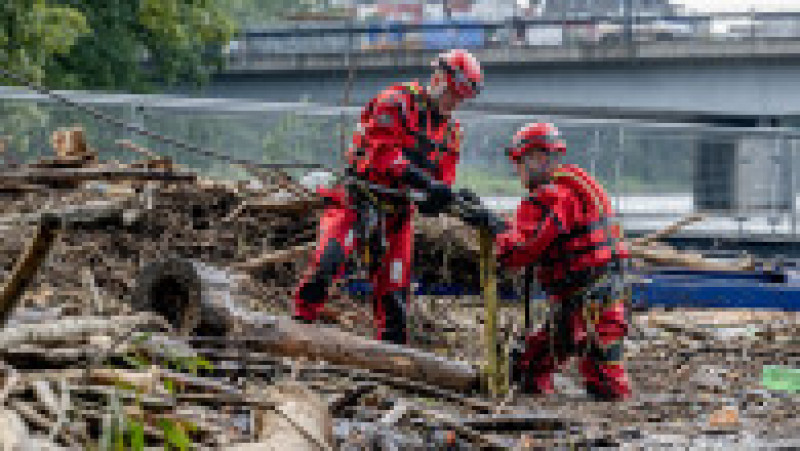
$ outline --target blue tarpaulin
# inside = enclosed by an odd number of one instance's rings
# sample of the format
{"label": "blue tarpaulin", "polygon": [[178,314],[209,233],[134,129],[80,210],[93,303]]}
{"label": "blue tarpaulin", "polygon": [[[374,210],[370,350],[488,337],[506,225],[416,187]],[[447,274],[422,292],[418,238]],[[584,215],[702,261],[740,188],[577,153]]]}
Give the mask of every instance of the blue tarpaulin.
{"label": "blue tarpaulin", "polygon": [[[659,271],[638,274],[639,281],[632,284],[633,304],[638,308],[667,307],[772,309],[790,311],[800,311],[800,280],[790,272],[774,271],[733,272],[713,271],[699,271],[680,269],[668,269]],[[421,295],[456,296],[480,295],[479,290],[454,284],[426,284],[418,283],[414,294]],[[369,282],[354,280],[348,284],[348,290],[353,294],[366,295],[369,291]],[[512,301],[521,299],[521,293],[501,289],[498,294],[501,300]]]}

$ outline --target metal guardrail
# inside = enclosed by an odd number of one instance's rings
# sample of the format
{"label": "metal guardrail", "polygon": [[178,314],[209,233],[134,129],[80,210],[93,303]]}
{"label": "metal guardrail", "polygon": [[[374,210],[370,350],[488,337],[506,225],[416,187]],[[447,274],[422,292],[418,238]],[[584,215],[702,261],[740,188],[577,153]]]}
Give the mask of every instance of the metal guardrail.
{"label": "metal guardrail", "polygon": [[263,58],[269,55],[339,53],[365,53],[387,51],[413,51],[436,50],[455,47],[482,49],[518,47],[580,47],[595,46],[608,47],[644,44],[654,42],[738,42],[784,40],[800,40],[800,12],[754,12],[750,13],[722,13],[707,15],[656,16],[633,16],[629,20],[622,16],[595,16],[587,17],[571,16],[533,19],[513,18],[503,21],[486,21],[463,19],[417,23],[398,23],[386,22],[372,23],[344,22],[334,25],[320,25],[302,22],[280,25],[268,29],[248,30],[238,36],[228,51],[229,58],[237,61]]}

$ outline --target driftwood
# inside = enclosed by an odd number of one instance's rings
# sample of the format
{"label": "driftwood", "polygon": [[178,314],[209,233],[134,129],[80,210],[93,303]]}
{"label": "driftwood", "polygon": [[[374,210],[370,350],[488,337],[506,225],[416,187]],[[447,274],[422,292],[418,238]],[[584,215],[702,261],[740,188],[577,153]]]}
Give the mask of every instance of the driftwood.
{"label": "driftwood", "polygon": [[18,302],[21,296],[44,260],[57,235],[57,221],[50,219],[46,219],[39,222],[34,234],[22,255],[13,268],[11,274],[0,289],[0,326],[4,325]]}
{"label": "driftwood", "polygon": [[418,406],[408,407],[410,414],[421,418],[430,424],[439,424],[461,436],[467,439],[480,449],[505,449],[507,448],[494,439],[479,433],[474,429],[455,418],[448,415],[427,410]]}
{"label": "driftwood", "polygon": [[671,225],[665,228],[640,238],[634,239],[629,243],[633,246],[645,246],[660,239],[673,234],[690,224],[703,220],[704,216],[700,214],[692,214],[683,218]]}
{"label": "driftwood", "polygon": [[46,158],[41,158],[28,166],[32,168],[77,168],[86,166],[97,161],[92,156],[82,155],[77,156]]}
{"label": "driftwood", "polygon": [[278,213],[293,214],[297,215],[302,214],[307,214],[315,210],[320,208],[323,204],[321,200],[314,196],[284,198],[274,195],[244,200],[226,219],[227,222],[240,216],[248,210],[253,210],[264,213]]}
{"label": "driftwood", "polygon": [[240,263],[236,263],[230,266],[236,269],[247,270],[257,270],[266,266],[280,263],[293,262],[303,257],[316,248],[316,242],[292,247],[288,249],[267,252],[259,256]]}
{"label": "driftwood", "polygon": [[150,150],[142,146],[140,146],[127,139],[122,139],[114,142],[121,147],[141,155],[149,159],[158,160],[162,158],[161,156]]}
{"label": "driftwood", "polygon": [[79,226],[106,225],[110,223],[131,223],[141,215],[140,211],[133,209],[125,209],[124,199],[120,200],[97,202],[88,204],[45,210],[34,213],[5,215],[0,217],[0,225],[38,224],[44,221],[52,228],[61,227],[67,228]]}
{"label": "driftwood", "polygon": [[[682,228],[703,219],[703,215],[695,214],[686,217],[669,226],[643,237],[629,240],[628,243],[632,258],[639,259],[650,265],[661,266],[676,266],[702,270],[735,271],[753,270],[756,261],[748,257],[733,263],[709,260],[700,254],[680,251],[657,241],[676,232]],[[456,218],[443,215],[437,217],[421,217],[417,219],[416,226],[417,230],[431,242],[439,242],[446,239],[451,245],[457,246],[457,252],[472,260],[478,260],[479,250],[476,232]]]}
{"label": "driftwood", "polygon": [[[296,323],[288,318],[263,315],[236,306],[232,295],[237,289],[231,285],[232,277],[228,273],[198,262],[173,259],[152,264],[145,268],[137,281],[133,303],[139,309],[157,311],[178,322],[173,324],[178,328],[187,329],[186,324],[181,324],[179,319],[184,317],[183,312],[173,311],[184,306],[201,306],[200,332],[208,328],[235,332],[240,336],[250,337],[249,346],[272,354],[313,359],[425,381],[429,384],[464,390],[474,387],[480,374],[473,366],[463,362],[450,361],[430,353],[378,341],[350,334],[334,328]],[[179,281],[186,288],[174,291],[183,293],[183,298],[161,299],[154,287],[163,285],[166,281],[173,283]]]}
{"label": "driftwood", "polygon": [[179,172],[156,169],[121,168],[98,167],[78,168],[33,168],[28,167],[10,171],[0,171],[0,185],[25,184],[65,185],[74,186],[87,181],[159,181],[192,181],[196,179],[196,174],[187,172]]}
{"label": "driftwood", "polygon": [[56,156],[60,158],[85,157],[96,157],[95,152],[90,149],[87,143],[84,131],[82,127],[74,127],[70,128],[55,130],[51,136],[51,143]]}
{"label": "driftwood", "polygon": [[275,403],[273,407],[256,410],[255,422],[258,442],[234,447],[228,449],[241,451],[250,450],[276,451],[283,450],[333,450],[332,422],[326,403],[311,391],[297,383],[283,383],[268,388],[264,397]]}
{"label": "driftwood", "polygon": [[148,312],[143,312],[133,316],[97,317],[66,318],[44,324],[20,324],[0,331],[0,352],[13,351],[26,344],[47,345],[69,343],[85,343],[91,335],[115,335],[135,327],[145,330],[153,331],[163,329],[165,325],[163,318]]}
{"label": "driftwood", "polygon": [[322,201],[316,197],[284,199],[279,199],[267,197],[247,200],[243,203],[243,207],[250,208],[260,211],[271,212],[304,213],[322,206]]}
{"label": "driftwood", "polygon": [[[20,415],[13,410],[2,408],[0,411],[0,447],[4,450],[32,450],[51,451],[62,450],[63,448],[42,438],[35,438],[31,436]],[[36,414],[28,405],[15,405],[30,415]],[[36,416],[37,420],[42,421],[40,416]]]}
{"label": "driftwood", "polygon": [[655,247],[651,246],[630,246],[631,254],[634,258],[639,258],[652,265],[684,267],[700,270],[723,271],[746,271],[755,269],[755,261],[750,257],[745,257],[734,263],[713,261],[707,259],[700,254],[694,253],[681,252],[668,246],[661,246]]}
{"label": "driftwood", "polygon": [[30,240],[21,256],[17,261],[10,275],[0,290],[0,325],[5,324],[20,298],[26,287],[30,282],[43,262],[57,235],[59,227],[70,227],[80,225],[103,224],[110,220],[114,222],[125,222],[133,217],[123,218],[124,214],[119,202],[112,202],[91,206],[71,207],[58,210],[47,211],[30,215],[16,215],[0,218],[0,224],[14,224],[32,222],[37,223],[34,235]]}

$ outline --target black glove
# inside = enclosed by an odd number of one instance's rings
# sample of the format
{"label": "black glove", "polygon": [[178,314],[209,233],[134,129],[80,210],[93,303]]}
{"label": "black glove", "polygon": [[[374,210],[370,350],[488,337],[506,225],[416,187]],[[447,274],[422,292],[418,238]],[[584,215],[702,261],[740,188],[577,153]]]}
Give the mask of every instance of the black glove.
{"label": "black glove", "polygon": [[458,191],[458,198],[461,203],[468,205],[473,205],[478,206],[482,205],[482,202],[479,196],[478,196],[471,190],[467,188],[463,188]]}
{"label": "black glove", "polygon": [[409,165],[404,173],[401,180],[412,188],[420,190],[426,194],[427,199],[419,204],[420,212],[427,214],[433,214],[438,213],[446,209],[455,200],[455,196],[448,185],[435,179],[414,165]]}
{"label": "black glove", "polygon": [[461,189],[458,194],[457,199],[460,208],[459,215],[464,222],[473,227],[480,229],[489,230],[492,235],[496,236],[502,233],[506,230],[507,226],[504,220],[492,212],[484,205],[479,197],[470,190],[466,189]]}
{"label": "black glove", "polygon": [[466,223],[476,228],[489,231],[494,236],[502,234],[507,228],[506,223],[499,217],[485,207],[481,206],[470,212],[461,219]]}

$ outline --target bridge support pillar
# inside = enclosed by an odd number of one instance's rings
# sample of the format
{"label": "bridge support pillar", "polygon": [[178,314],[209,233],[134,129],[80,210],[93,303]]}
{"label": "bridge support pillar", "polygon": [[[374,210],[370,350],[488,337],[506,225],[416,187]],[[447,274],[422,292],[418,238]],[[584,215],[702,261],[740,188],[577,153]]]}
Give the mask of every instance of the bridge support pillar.
{"label": "bridge support pillar", "polygon": [[[779,135],[765,136],[754,135],[742,136],[720,135],[705,135],[699,140],[695,156],[694,199],[695,209],[700,211],[739,212],[750,210],[769,211],[773,213],[782,213],[792,209],[792,173],[791,148],[786,138]],[[779,125],[777,119],[758,120],[755,125],[766,127]]]}

